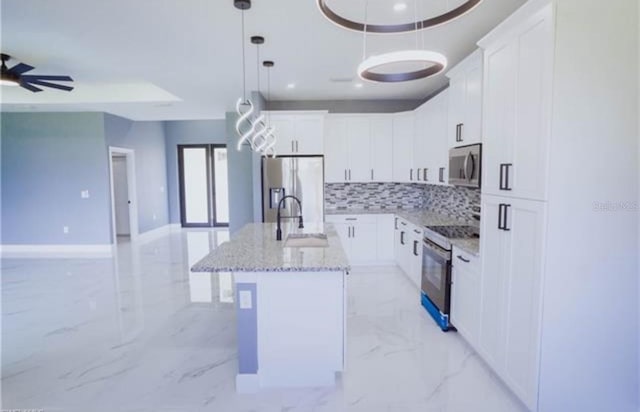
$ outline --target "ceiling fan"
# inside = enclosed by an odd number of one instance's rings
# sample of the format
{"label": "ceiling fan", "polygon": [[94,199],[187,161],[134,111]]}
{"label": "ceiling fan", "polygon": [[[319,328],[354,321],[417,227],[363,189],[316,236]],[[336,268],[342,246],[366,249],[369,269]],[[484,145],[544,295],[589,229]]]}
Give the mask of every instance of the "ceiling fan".
{"label": "ceiling fan", "polygon": [[0,54],[1,65],[0,68],[0,85],[7,86],[19,86],[35,93],[44,90],[40,87],[47,87],[67,91],[73,90],[73,87],[51,83],[51,81],[73,82],[72,78],[68,76],[46,75],[30,75],[24,74],[35,69],[35,68],[24,63],[19,63],[10,69],[7,67],[6,62],[12,58],[6,54]]}

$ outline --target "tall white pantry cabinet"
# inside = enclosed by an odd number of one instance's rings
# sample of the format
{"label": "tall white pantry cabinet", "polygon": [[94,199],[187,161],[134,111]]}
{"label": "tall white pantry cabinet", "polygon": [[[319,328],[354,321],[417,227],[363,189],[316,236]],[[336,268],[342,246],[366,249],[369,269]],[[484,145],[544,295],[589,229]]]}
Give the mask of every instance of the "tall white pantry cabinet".
{"label": "tall white pantry cabinet", "polygon": [[[625,335],[623,321],[604,316],[612,306],[623,307],[614,295],[628,296],[627,306],[639,292],[632,278],[637,275],[637,215],[611,216],[594,211],[592,206],[597,199],[638,193],[637,159],[623,155],[625,148],[637,151],[637,128],[620,98],[637,109],[632,93],[607,93],[612,59],[625,62],[624,46],[603,45],[593,50],[599,36],[614,38],[631,33],[632,21],[623,16],[634,9],[631,1],[619,0],[623,7],[591,0],[531,0],[478,43],[484,51],[483,84],[483,149],[480,331],[470,343],[530,410],[550,411],[555,410],[634,410],[638,387],[637,306],[635,302],[634,337]],[[608,183],[589,170],[595,165],[621,172],[616,181]],[[634,171],[635,177],[622,175],[624,168]],[[611,257],[627,254],[623,264]],[[599,230],[612,234],[601,239]],[[613,223],[620,237],[610,232]],[[622,70],[630,82],[631,71]],[[635,370],[623,362],[625,355]],[[613,253],[612,243],[622,250]],[[618,289],[627,285],[633,292]]]}

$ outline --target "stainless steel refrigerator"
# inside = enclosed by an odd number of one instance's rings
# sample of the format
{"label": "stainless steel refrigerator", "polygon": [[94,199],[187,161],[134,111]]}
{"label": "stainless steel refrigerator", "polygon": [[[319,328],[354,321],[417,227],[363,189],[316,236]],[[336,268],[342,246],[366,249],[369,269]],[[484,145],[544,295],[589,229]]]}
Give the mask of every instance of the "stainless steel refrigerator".
{"label": "stainless steel refrigerator", "polygon": [[[302,213],[305,223],[324,222],[324,158],[320,156],[282,156],[274,159],[268,158],[262,158],[263,221],[267,222],[276,222],[278,203],[283,196],[290,195],[296,196],[302,204]],[[284,207],[281,211],[281,216],[296,216],[300,214],[296,202],[292,199],[285,199]]]}

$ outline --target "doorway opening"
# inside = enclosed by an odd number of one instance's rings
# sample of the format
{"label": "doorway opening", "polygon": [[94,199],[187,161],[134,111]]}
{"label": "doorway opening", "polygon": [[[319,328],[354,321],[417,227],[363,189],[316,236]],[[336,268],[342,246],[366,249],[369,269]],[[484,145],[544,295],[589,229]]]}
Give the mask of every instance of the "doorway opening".
{"label": "doorway opening", "polygon": [[183,227],[228,227],[229,221],[229,202],[228,179],[227,150],[226,145],[208,144],[199,144],[195,145],[178,145],[178,164],[180,188],[180,203],[181,223]]}
{"label": "doorway opening", "polygon": [[129,149],[114,147],[109,147],[110,182],[111,196],[112,238],[112,243],[115,244],[122,241],[135,240],[138,235],[137,198],[135,175],[135,154],[133,150]]}

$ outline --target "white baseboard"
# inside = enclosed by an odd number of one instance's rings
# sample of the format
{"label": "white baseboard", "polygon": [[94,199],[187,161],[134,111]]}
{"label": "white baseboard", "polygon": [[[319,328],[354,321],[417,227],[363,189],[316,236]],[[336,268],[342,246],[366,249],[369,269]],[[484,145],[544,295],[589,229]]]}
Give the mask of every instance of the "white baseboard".
{"label": "white baseboard", "polygon": [[168,224],[151,230],[138,235],[136,240],[139,242],[144,243],[157,239],[167,234],[176,229],[181,229],[181,224]]}
{"label": "white baseboard", "polygon": [[99,258],[107,258],[113,256],[113,246],[109,244],[91,245],[34,245],[0,245],[0,255],[4,258]]}

